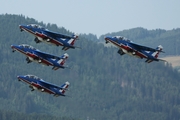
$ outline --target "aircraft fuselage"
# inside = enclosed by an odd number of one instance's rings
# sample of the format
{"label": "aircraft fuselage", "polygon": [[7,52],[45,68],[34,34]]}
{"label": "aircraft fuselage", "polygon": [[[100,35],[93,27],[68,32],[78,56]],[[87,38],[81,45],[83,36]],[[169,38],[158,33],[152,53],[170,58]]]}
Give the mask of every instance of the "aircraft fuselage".
{"label": "aircraft fuselage", "polygon": [[133,51],[133,49],[129,46],[125,45],[127,44],[123,42],[117,42],[107,38],[106,40],[107,42],[106,43],[110,42],[111,43],[115,46],[122,50],[123,52],[129,55],[139,58],[148,58],[148,55],[147,57],[146,53],[139,51]]}
{"label": "aircraft fuselage", "polygon": [[46,31],[39,28],[32,28],[21,26],[20,27],[21,31],[25,31],[30,33],[31,34],[35,36],[35,39],[36,43],[38,43],[38,41],[36,41],[36,37],[40,42],[46,42],[46,43],[58,46],[63,46],[63,43],[57,40],[50,36],[48,36],[42,33],[42,31]]}
{"label": "aircraft fuselage", "polygon": [[[31,61],[38,63],[49,66],[49,65],[52,66],[59,68],[63,68],[65,67],[61,65],[62,63],[60,65],[60,62],[64,62],[63,60],[59,60],[58,56],[57,58],[51,58],[44,56],[43,56],[40,54],[38,53],[42,53],[40,51],[36,52],[37,51],[28,48],[17,46],[13,46],[12,44],[11,48],[12,46],[13,51],[18,51],[26,56],[27,58],[26,57],[27,63],[33,62]],[[47,53],[43,53],[41,54],[45,54]]]}

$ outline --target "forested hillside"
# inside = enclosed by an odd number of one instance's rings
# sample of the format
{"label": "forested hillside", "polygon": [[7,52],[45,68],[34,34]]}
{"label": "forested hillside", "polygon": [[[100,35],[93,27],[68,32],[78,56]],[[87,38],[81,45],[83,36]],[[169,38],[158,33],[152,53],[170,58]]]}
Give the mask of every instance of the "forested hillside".
{"label": "forested hillside", "polygon": [[43,114],[39,114],[35,113],[31,114],[20,113],[11,111],[0,110],[0,120],[76,120],[78,119],[63,117],[56,117],[49,115]]}
{"label": "forested hillside", "polygon": [[[119,120],[150,120],[154,119],[163,120],[176,120],[180,118],[180,73],[173,69],[170,64],[161,62],[153,62],[149,64],[145,63],[145,59],[140,59],[126,55],[122,56],[117,54],[117,48],[113,47],[103,47],[105,46],[91,39],[97,37],[94,35],[80,35],[78,41],[74,44],[77,46],[81,46],[83,49],[71,49],[66,52],[70,55],[66,63],[67,65],[72,67],[72,69],[60,69],[56,71],[51,70],[51,67],[45,66],[35,63],[26,64],[25,56],[17,52],[12,53],[11,44],[29,44],[42,51],[60,56],[65,52],[61,50],[62,47],[53,46],[44,43],[36,44],[33,36],[25,32],[20,32],[19,28],[19,24],[28,24],[33,23],[42,25],[50,30],[69,35],[76,31],[71,31],[67,30],[63,27],[58,27],[54,24],[45,24],[34,19],[15,15],[0,15],[0,56],[1,54],[0,65],[1,69],[0,76],[1,80],[0,85],[1,89],[0,94],[0,110],[9,110],[30,114],[39,113],[49,115],[51,116],[86,119],[86,118],[100,120],[106,119]],[[31,92],[27,84],[18,81],[16,77],[18,75],[24,75],[26,74],[33,74],[49,82],[60,85],[66,81],[69,81],[71,85],[66,93],[69,97],[54,97],[51,95],[37,91]],[[173,53],[174,50],[171,51],[171,47],[174,48],[170,43],[179,40],[176,33],[180,29],[169,31],[161,30],[153,31],[153,34],[154,35],[142,33],[144,29],[140,28],[136,28],[131,30],[121,31],[127,33],[122,35],[134,40],[145,38],[162,43],[163,46],[169,43],[166,53],[179,54],[179,48],[177,48],[177,53]],[[153,36],[159,31],[163,36]],[[148,45],[149,43],[147,39],[144,44]],[[101,37],[98,41],[102,41],[102,35]],[[140,34],[135,34],[138,30]],[[152,31],[145,30],[148,33]],[[113,36],[113,33],[108,35]],[[171,41],[168,39],[172,38]]]}

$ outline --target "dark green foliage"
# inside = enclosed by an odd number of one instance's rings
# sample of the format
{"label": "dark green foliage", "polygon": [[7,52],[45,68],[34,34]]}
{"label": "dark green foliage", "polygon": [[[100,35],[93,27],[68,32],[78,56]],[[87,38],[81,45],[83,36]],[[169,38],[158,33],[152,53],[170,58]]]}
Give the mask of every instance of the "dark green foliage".
{"label": "dark green foliage", "polygon": [[99,41],[96,35],[90,33],[88,34],[82,34],[80,35],[86,38],[86,39],[98,42]]}
{"label": "dark green foliage", "polygon": [[10,111],[6,111],[0,110],[0,120],[76,120],[76,119],[65,117],[55,117],[50,115],[40,114],[26,114],[15,112]]}
{"label": "dark green foliage", "polygon": [[[97,119],[101,120],[105,119],[120,120],[143,120],[145,119],[150,120],[154,119],[163,120],[176,120],[180,118],[180,74],[172,68],[170,64],[165,64],[161,62],[153,62],[149,64],[145,63],[145,59],[140,59],[126,55],[121,56],[117,54],[118,49],[114,47],[104,47],[104,45],[91,40],[89,40],[96,37],[92,35],[89,35],[90,39],[88,39],[87,35],[80,35],[79,39],[81,39],[75,43],[76,46],[80,46],[84,49],[71,49],[66,52],[70,55],[67,64],[73,69],[60,69],[56,71],[51,70],[52,67],[43,66],[35,63],[26,64],[25,56],[17,52],[13,53],[11,51],[10,44],[20,44],[25,43],[33,46],[45,52],[61,56],[65,52],[60,49],[63,47],[58,47],[45,44],[46,43],[37,44],[33,41],[34,37],[26,32],[21,33],[18,27],[21,24],[37,23],[51,30],[65,34],[71,35],[72,33],[63,28],[59,28],[53,24],[48,24],[38,23],[36,20],[15,15],[0,15],[0,56],[1,54],[0,65],[1,69],[0,76],[1,80],[0,85],[1,90],[0,93],[0,109],[22,112],[30,114],[40,113],[52,116],[65,116],[69,118],[80,118],[85,119],[89,116],[89,119]],[[31,74],[36,75],[49,82],[60,85],[67,81],[71,83],[69,90],[65,93],[71,97],[54,97],[51,95],[43,93],[37,91],[31,92],[27,85],[17,81],[16,75],[24,75],[26,74]],[[167,53],[170,51],[175,54],[173,50],[168,49],[174,46],[170,46],[175,37],[178,42],[179,38],[177,37],[179,29],[170,31],[159,30],[150,31],[140,28],[130,30],[122,31],[124,36],[131,39],[136,38],[141,40],[146,39],[145,43],[153,39],[153,42],[163,40],[159,43],[169,44],[168,48],[165,48]],[[177,54],[179,54],[179,48],[177,48]],[[112,33],[111,36],[112,36],[118,33]],[[171,37],[171,41],[167,40]]]}

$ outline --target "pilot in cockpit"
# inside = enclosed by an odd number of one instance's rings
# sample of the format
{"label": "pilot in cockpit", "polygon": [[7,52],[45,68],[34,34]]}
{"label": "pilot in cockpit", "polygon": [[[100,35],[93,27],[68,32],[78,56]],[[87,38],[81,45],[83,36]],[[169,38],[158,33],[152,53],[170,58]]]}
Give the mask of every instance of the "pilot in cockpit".
{"label": "pilot in cockpit", "polygon": [[34,28],[38,28],[38,26],[34,24],[33,26]]}
{"label": "pilot in cockpit", "polygon": [[38,28],[38,25],[34,24],[32,24],[28,25],[34,28]]}
{"label": "pilot in cockpit", "polygon": [[125,38],[121,36],[116,36],[117,39],[122,40]]}
{"label": "pilot in cockpit", "polygon": [[119,39],[122,40],[125,38],[121,36],[120,35]]}

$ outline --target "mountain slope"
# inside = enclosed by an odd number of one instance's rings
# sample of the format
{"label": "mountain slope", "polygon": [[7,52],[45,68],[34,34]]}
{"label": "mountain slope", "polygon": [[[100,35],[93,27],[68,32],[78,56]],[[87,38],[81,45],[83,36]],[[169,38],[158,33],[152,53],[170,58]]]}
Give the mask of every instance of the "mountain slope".
{"label": "mountain slope", "polygon": [[[150,120],[155,119],[161,120],[176,119],[180,118],[179,108],[180,102],[180,85],[179,81],[180,75],[177,71],[173,69],[171,65],[160,62],[153,62],[149,64],[146,64],[144,59],[138,59],[127,55],[119,56],[117,53],[117,48],[111,47],[104,47],[104,45],[88,39],[88,37],[84,35],[80,35],[79,40],[75,44],[82,47],[83,49],[68,50],[67,52],[70,56],[66,64],[72,67],[72,69],[68,69],[53,71],[50,67],[37,64],[36,63],[26,64],[25,56],[17,52],[13,53],[11,51],[10,44],[20,44],[25,43],[33,46],[43,51],[57,55],[61,55],[65,52],[59,47],[43,44],[45,43],[37,44],[33,41],[34,37],[24,32],[20,32],[17,25],[22,24],[37,23],[51,30],[62,33],[71,35],[72,33],[63,28],[59,28],[53,24],[44,25],[43,23],[39,23],[33,19],[15,15],[0,15],[0,53],[1,57],[0,62],[1,71],[0,74],[1,81],[0,102],[1,102],[0,109],[11,110],[28,113],[40,113],[58,116],[64,116],[84,119],[88,117],[91,119],[110,119],[119,120],[123,119],[144,120],[145,118]],[[24,75],[27,74],[33,74],[38,76],[49,82],[60,85],[66,81],[71,83],[70,89],[66,94],[72,97],[59,97],[57,98],[47,94],[38,92],[38,91],[31,92],[27,85],[20,82],[16,79],[16,75]],[[129,35],[133,35],[129,30]]]}

